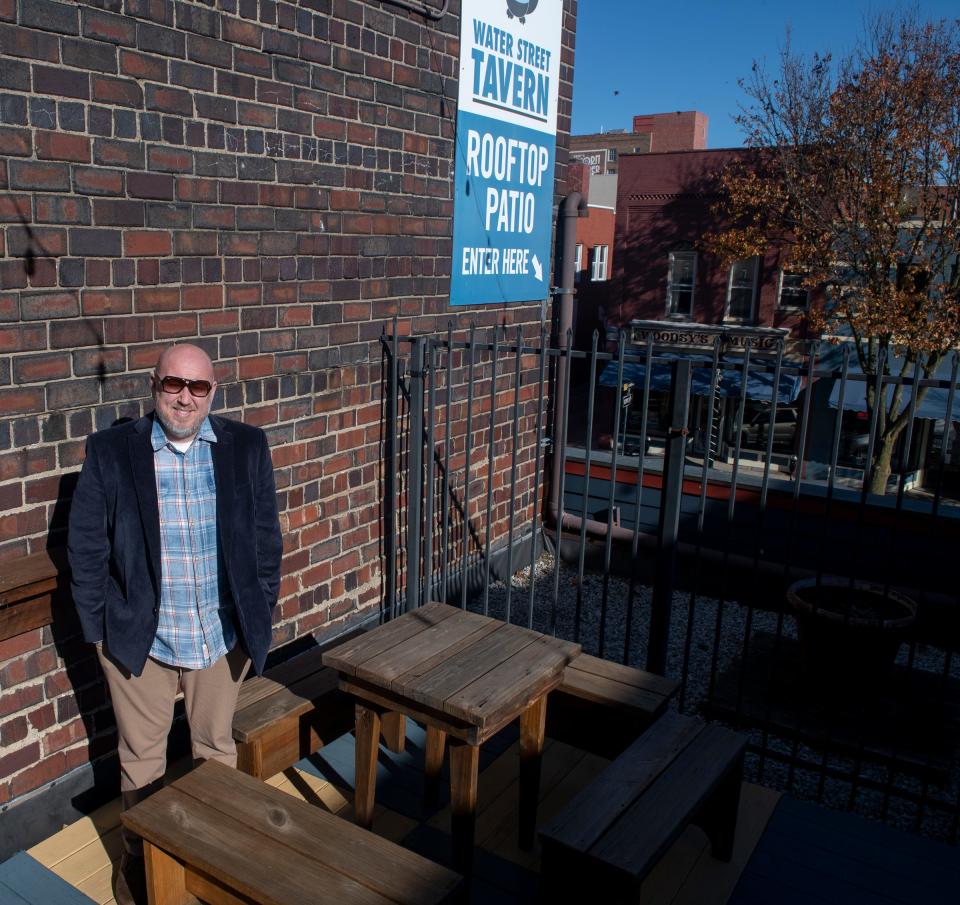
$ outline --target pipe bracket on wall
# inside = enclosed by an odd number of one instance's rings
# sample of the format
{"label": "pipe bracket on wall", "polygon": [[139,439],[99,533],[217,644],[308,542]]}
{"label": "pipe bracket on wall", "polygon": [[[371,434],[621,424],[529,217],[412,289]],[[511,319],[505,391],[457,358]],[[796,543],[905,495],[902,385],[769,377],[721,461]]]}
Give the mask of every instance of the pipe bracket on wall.
{"label": "pipe bracket on wall", "polygon": [[439,20],[447,13],[449,6],[450,0],[443,0],[442,6],[438,8],[433,7],[426,3],[414,2],[411,0],[384,0],[386,2],[420,14],[434,20]]}

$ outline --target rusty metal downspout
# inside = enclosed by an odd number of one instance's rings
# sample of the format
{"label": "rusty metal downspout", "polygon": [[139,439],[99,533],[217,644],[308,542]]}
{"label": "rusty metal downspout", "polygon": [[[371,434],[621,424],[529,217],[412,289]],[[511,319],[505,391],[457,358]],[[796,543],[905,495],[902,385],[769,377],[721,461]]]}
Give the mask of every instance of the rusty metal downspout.
{"label": "rusty metal downspout", "polygon": [[[566,436],[564,429],[568,413],[566,394],[566,372],[569,365],[567,350],[573,323],[573,302],[575,277],[576,219],[587,215],[587,202],[580,192],[571,192],[563,201],[560,208],[560,221],[562,232],[560,288],[560,302],[558,347],[561,352],[557,364],[553,435],[554,445],[552,457],[550,495],[547,506],[548,518],[556,528],[558,535],[564,530],[579,530],[583,522],[582,517],[563,512],[561,519],[560,482],[560,470],[561,454],[557,447],[562,437]],[[587,518],[586,525],[589,534],[605,538],[608,524]],[[632,531],[614,526],[614,538],[632,539]]]}
{"label": "rusty metal downspout", "polygon": [[[573,324],[573,300],[575,287],[576,219],[587,214],[587,203],[582,194],[575,191],[566,196],[560,207],[560,223],[562,231],[560,285],[559,289],[560,307],[558,330],[558,347],[562,353],[568,351],[568,345]],[[554,437],[556,443],[563,434],[562,430],[567,414],[567,402],[565,395],[568,355],[561,354],[558,359],[556,378],[556,403],[554,413]],[[554,486],[551,490],[551,503],[556,503]],[[554,455],[555,464],[558,458]]]}
{"label": "rusty metal downspout", "polygon": [[[593,537],[606,538],[608,531],[608,523],[563,512],[559,498],[561,453],[557,447],[562,437],[566,436],[564,429],[568,413],[568,406],[565,392],[568,355],[561,354],[558,359],[553,429],[554,447],[552,456],[550,494],[547,506],[547,515],[557,531],[557,540],[564,530],[579,531],[585,520],[587,533]],[[561,255],[559,332],[558,346],[562,353],[566,351],[573,320],[573,304],[575,273],[576,218],[587,216],[587,202],[580,192],[572,192],[561,202],[560,219],[562,234]],[[634,535],[631,529],[616,525],[611,528],[613,539],[631,541]]]}

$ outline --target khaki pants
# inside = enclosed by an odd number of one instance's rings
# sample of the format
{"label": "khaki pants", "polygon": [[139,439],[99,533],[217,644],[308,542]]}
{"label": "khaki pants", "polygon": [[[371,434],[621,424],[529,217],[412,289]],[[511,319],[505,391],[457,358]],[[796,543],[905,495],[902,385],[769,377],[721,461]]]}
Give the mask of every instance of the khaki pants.
{"label": "khaki pants", "polygon": [[217,760],[232,767],[236,767],[236,750],[232,735],[232,723],[240,684],[249,668],[250,660],[239,644],[208,668],[194,670],[169,666],[149,658],[141,675],[134,676],[110,658],[98,643],[98,656],[110,691],[118,732],[118,749],[121,771],[121,792],[127,792],[142,788],[163,777],[165,772],[167,739],[172,723],[175,700],[179,691],[183,691],[186,714],[191,736],[192,755],[195,760]]}

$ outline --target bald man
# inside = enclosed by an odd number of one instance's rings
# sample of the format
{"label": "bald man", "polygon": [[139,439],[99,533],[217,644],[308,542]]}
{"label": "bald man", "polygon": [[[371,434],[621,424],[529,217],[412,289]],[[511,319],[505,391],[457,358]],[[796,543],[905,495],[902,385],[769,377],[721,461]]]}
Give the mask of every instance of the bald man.
{"label": "bald man", "polygon": [[[272,615],[279,588],[282,545],[272,464],[266,437],[260,429],[209,414],[217,386],[211,359],[197,345],[179,344],[165,348],[150,379],[154,410],[150,415],[91,435],[71,508],[68,545],[73,596],[85,640],[94,644],[109,688],[117,725],[123,807],[131,807],[161,785],[166,767],[166,746],[177,694],[182,691],[195,763],[211,758],[235,767],[236,752],[231,729],[239,685],[251,664],[261,674],[271,641]],[[117,905],[146,902],[142,841],[124,829],[124,852],[114,886]]]}

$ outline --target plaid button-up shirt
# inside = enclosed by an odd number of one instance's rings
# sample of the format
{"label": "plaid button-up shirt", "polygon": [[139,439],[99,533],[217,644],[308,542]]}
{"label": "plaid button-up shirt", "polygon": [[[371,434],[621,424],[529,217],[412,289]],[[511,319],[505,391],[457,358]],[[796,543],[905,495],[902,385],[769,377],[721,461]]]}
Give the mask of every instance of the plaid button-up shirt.
{"label": "plaid button-up shirt", "polygon": [[160,519],[161,551],[161,593],[158,628],[150,653],[155,660],[174,666],[193,669],[209,667],[236,644],[233,607],[219,588],[216,495],[211,446],[217,440],[208,419],[204,419],[198,435],[184,454],[178,451],[168,440],[156,418],[151,431]]}

